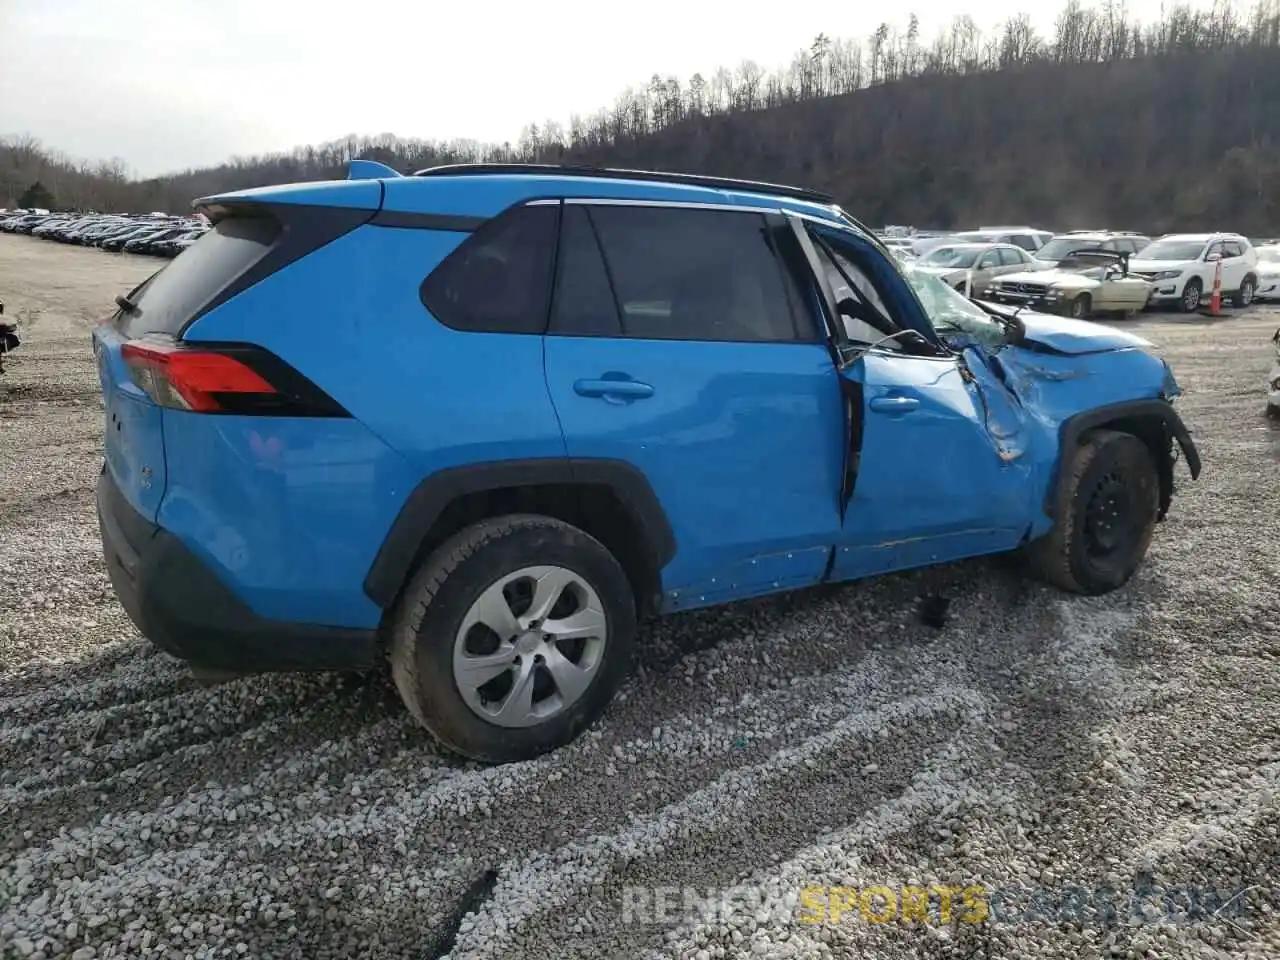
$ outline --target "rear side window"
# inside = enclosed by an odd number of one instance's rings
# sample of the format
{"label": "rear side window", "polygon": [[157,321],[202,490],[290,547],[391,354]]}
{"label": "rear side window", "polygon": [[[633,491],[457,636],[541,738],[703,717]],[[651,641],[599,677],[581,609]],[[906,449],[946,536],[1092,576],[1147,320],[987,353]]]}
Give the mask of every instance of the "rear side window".
{"label": "rear side window", "polygon": [[1236,241],[1226,241],[1223,243],[1224,253],[1224,257],[1239,257],[1244,255],[1243,245]]}
{"label": "rear side window", "polygon": [[622,327],[619,310],[592,223],[585,207],[578,205],[568,205],[564,209],[550,331],[556,333],[583,336],[622,336]]}
{"label": "rear side window", "polygon": [[477,332],[522,333],[542,334],[546,330],[559,208],[555,203],[516,207],[483,225],[440,263],[422,283],[419,294],[424,305],[441,323],[454,329]]}
{"label": "rear side window", "polygon": [[[598,243],[623,335],[636,338],[750,342],[791,341],[804,338],[785,285],[783,268],[772,246],[768,224],[763,214],[681,208],[582,205]],[[566,222],[586,242],[579,218]],[[598,280],[591,285],[596,302],[602,302]],[[573,314],[566,304],[564,317]]]}
{"label": "rear side window", "polygon": [[186,323],[222,290],[249,269],[269,252],[281,232],[278,223],[269,217],[235,217],[223,220],[131,294],[129,298],[138,308],[136,312],[121,312],[119,329],[127,336],[136,338],[151,333],[160,333],[178,336]]}
{"label": "rear side window", "polygon": [[1010,242],[1028,251],[1034,251],[1039,245],[1033,236],[1025,234],[1016,234],[1009,238]]}

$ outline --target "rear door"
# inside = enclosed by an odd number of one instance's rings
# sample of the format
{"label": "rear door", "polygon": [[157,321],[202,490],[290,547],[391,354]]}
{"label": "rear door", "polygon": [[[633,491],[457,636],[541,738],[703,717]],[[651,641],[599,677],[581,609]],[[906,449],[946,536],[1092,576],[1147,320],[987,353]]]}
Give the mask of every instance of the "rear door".
{"label": "rear door", "polygon": [[552,313],[545,345],[546,377],[571,457],[621,460],[642,470],[668,514],[677,539],[677,553],[663,573],[666,609],[679,609],[821,581],[840,524],[838,503],[845,444],[843,398],[831,353],[785,264],[802,258],[795,235],[783,218],[753,210],[661,204],[566,200]]}

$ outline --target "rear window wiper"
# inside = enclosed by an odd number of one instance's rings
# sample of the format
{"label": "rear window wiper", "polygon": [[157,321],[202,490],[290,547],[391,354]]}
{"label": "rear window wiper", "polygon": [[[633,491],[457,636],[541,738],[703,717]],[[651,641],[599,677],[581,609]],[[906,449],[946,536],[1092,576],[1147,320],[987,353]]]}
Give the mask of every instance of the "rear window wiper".
{"label": "rear window wiper", "polygon": [[131,315],[138,313],[138,306],[131,300],[127,297],[122,295],[118,295],[114,298],[114,302],[125,312]]}

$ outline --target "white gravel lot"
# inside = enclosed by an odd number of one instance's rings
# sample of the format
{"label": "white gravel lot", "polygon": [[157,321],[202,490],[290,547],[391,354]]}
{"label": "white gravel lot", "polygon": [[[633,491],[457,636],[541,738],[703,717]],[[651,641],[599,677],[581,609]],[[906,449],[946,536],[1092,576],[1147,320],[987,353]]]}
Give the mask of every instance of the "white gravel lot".
{"label": "white gravel lot", "polygon": [[[174,957],[529,957],[864,957],[885,958],[1280,957],[1280,484],[1280,430],[1264,419],[1264,385],[1280,311],[1259,308],[1217,324],[1156,315],[1130,325],[1160,344],[1188,394],[1179,402],[1206,462],[1198,484],[1185,479],[1140,578],[1118,594],[1087,601],[1028,582],[1002,561],[975,562],[671,619],[644,632],[640,669],[598,727],[578,743],[534,762],[488,769],[446,757],[410,721],[386,677],[269,676],[204,689],[138,637],[113,598],[100,557],[91,490],[100,462],[101,411],[87,332],[112,299],[159,266],[158,262],[0,235],[0,294],[25,339],[0,381],[0,957]],[[980,884],[992,905],[984,923],[933,914],[929,922],[871,922],[854,905],[840,922],[801,923],[801,888]],[[1117,911],[1057,912],[1074,887],[1114,889]],[[939,631],[919,623],[917,599],[927,592],[952,598],[950,621]],[[679,888],[665,918],[641,910],[655,887]],[[731,897],[736,909],[702,910],[679,887]],[[1204,910],[1178,913],[1188,887],[1202,894]]]}

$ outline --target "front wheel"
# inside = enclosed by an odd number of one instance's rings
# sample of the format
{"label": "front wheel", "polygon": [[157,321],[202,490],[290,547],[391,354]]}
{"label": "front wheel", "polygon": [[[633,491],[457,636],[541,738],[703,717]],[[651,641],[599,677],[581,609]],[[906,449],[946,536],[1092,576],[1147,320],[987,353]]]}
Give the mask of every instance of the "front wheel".
{"label": "front wheel", "polygon": [[1055,524],[1048,534],[1033,543],[1028,551],[1033,568],[1041,578],[1066,591],[1090,595],[1106,593],[1123,586],[1141,565],[1153,536],[1159,505],[1159,481],[1155,464],[1147,445],[1131,434],[1099,429],[1072,452],[1068,470],[1056,495]]}
{"label": "front wheel", "polygon": [[634,597],[627,576],[611,552],[583,530],[541,515],[510,515],[480,522],[459,532],[431,555],[409,584],[397,610],[391,645],[391,674],[411,714],[450,750],[472,759],[501,763],[529,759],[570,742],[604,710],[629,669],[636,626]]}
{"label": "front wheel", "polygon": [[1232,294],[1232,304],[1237,308],[1244,308],[1249,306],[1253,303],[1255,295],[1256,283],[1255,279],[1251,276],[1247,276],[1243,281],[1239,290]]}
{"label": "front wheel", "polygon": [[1201,303],[1202,291],[1202,286],[1199,278],[1192,278],[1186,283],[1181,298],[1181,306],[1184,313],[1191,313],[1197,311]]}
{"label": "front wheel", "polygon": [[1091,312],[1091,298],[1089,294],[1081,294],[1072,300],[1070,307],[1070,314],[1072,318],[1081,319],[1087,318]]}

